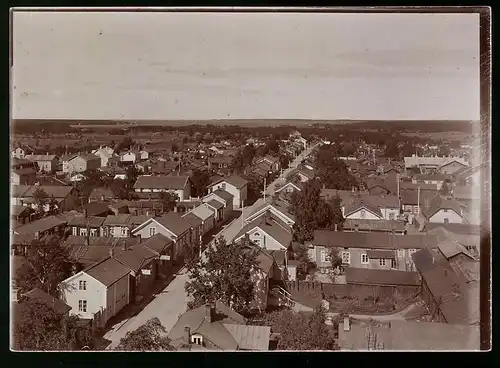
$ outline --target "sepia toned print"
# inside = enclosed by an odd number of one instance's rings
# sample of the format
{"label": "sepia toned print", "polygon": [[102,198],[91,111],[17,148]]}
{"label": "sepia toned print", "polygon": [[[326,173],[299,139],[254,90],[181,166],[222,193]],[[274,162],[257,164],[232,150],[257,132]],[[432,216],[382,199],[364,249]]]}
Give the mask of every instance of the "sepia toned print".
{"label": "sepia toned print", "polygon": [[489,219],[489,105],[489,49],[480,30],[488,10],[464,12],[429,8],[419,13],[397,9],[383,11],[356,9],[276,11],[252,9],[199,11],[178,9],[135,11],[119,9],[48,10],[14,9],[11,14],[11,349],[17,351],[154,351],[158,352],[285,351],[487,351],[490,338],[488,306],[490,275]]}

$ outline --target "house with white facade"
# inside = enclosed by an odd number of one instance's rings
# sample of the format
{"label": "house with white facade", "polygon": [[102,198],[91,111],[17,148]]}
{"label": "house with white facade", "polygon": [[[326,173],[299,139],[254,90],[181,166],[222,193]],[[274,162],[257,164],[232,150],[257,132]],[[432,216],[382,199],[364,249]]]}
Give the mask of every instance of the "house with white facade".
{"label": "house with white facade", "polygon": [[292,230],[291,226],[285,223],[277,216],[273,215],[271,211],[267,211],[243,227],[233,240],[236,242],[242,240],[247,234],[252,242],[263,249],[268,250],[288,250],[292,242]]}
{"label": "house with white facade", "polygon": [[215,226],[215,215],[214,211],[210,209],[208,205],[203,203],[186,213],[183,217],[187,215],[191,214],[198,217],[202,222],[202,234],[204,235],[210,232]]}
{"label": "house with white facade", "polygon": [[366,195],[362,196],[360,195],[350,196],[346,203],[342,202],[342,212],[345,219],[388,220],[396,220],[400,213],[400,202],[398,197],[393,195]]}
{"label": "house with white facade", "polygon": [[263,214],[269,211],[275,216],[283,222],[288,225],[293,226],[295,223],[295,216],[288,211],[288,204],[282,201],[269,199],[264,203],[256,208],[253,212],[246,217],[245,222],[251,222],[258,218]]}
{"label": "house with white facade", "polygon": [[134,190],[136,193],[145,194],[151,193],[156,195],[161,192],[175,192],[179,198],[179,201],[183,201],[190,200],[191,196],[191,183],[188,176],[166,176],[162,175],[154,176],[145,175],[139,176],[134,186]]}
{"label": "house with white facade", "polygon": [[100,158],[100,167],[104,167],[108,166],[108,163],[110,159],[114,156],[113,149],[109,147],[102,147],[100,148],[92,151],[92,153]]}
{"label": "house with white facade", "polygon": [[58,163],[59,163],[58,157],[55,155],[50,155],[46,154],[48,155],[26,155],[24,158],[32,162],[36,162],[39,171],[41,172],[52,173],[56,172]]}
{"label": "house with white facade", "polygon": [[71,307],[70,314],[75,315],[83,319],[93,319],[98,327],[104,327],[107,321],[130,303],[130,269],[112,257],[108,257],[97,263],[83,270],[63,281],[60,285],[62,300]]}
{"label": "house with white facade", "polygon": [[303,185],[300,183],[294,183],[290,181],[276,188],[275,193],[286,193],[290,194],[294,192],[298,192],[302,190],[303,189]]}
{"label": "house with white facade", "polygon": [[139,160],[140,156],[141,155],[137,152],[131,151],[126,151],[128,152],[121,153],[120,156],[120,161],[123,162],[129,162],[134,163]]}
{"label": "house with white facade", "polygon": [[234,196],[233,202],[233,206],[235,209],[242,208],[247,198],[248,181],[236,175],[232,175],[224,178],[218,178],[207,187],[209,194],[219,189],[224,190]]}
{"label": "house with white facade", "polygon": [[449,197],[444,197],[437,194],[430,202],[429,208],[422,209],[422,213],[425,217],[428,222],[442,223],[446,224],[453,223],[465,223],[466,221],[464,217],[464,210],[458,201]]}
{"label": "house with white facade", "polygon": [[131,235],[139,237],[142,239],[147,239],[159,233],[167,237],[173,241],[173,261],[176,262],[180,260],[184,253],[185,248],[192,245],[194,240],[191,229],[191,225],[187,220],[182,218],[175,213],[169,212],[160,217],[151,218],[146,221],[132,230]]}
{"label": "house with white facade", "polygon": [[130,237],[130,221],[133,215],[127,214],[120,214],[118,215],[108,215],[104,221],[102,225],[102,236],[106,237],[125,238]]}

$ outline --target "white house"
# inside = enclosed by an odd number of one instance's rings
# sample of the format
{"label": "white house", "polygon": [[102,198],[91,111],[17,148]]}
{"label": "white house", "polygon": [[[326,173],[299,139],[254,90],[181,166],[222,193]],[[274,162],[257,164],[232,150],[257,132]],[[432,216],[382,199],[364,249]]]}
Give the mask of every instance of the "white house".
{"label": "white house", "polygon": [[232,175],[225,178],[221,178],[217,180],[211,184],[207,187],[209,194],[219,189],[224,190],[234,196],[233,203],[233,208],[242,208],[247,198],[248,181],[236,175]]}
{"label": "white house", "polygon": [[279,201],[275,201],[269,200],[264,203],[255,209],[245,220],[247,222],[251,222],[263,215],[265,213],[269,211],[280,220],[287,225],[292,226],[295,224],[295,216],[288,212],[288,206],[285,202]]}
{"label": "white house", "polygon": [[36,162],[38,166],[38,170],[42,172],[52,173],[56,171],[57,170],[58,158],[56,155],[26,155],[25,158],[26,159],[33,162]]}
{"label": "white house", "polygon": [[179,198],[179,201],[185,201],[190,200],[191,194],[191,183],[188,176],[165,176],[161,175],[155,176],[144,175],[139,177],[134,185],[134,189],[136,193],[148,193],[171,192],[176,193]]}
{"label": "white house", "polygon": [[341,207],[344,218],[356,220],[396,220],[400,213],[400,209],[401,207],[399,198],[394,195],[353,195],[349,197],[346,195],[342,200],[342,207]]}
{"label": "white house", "polygon": [[135,152],[132,151],[128,151],[121,154],[120,155],[120,161],[123,162],[130,162],[134,163],[138,160],[138,156],[141,157]]}
{"label": "white house", "polygon": [[288,182],[286,183],[275,190],[275,193],[292,193],[296,191],[301,191],[302,189],[302,185],[300,184],[296,184],[292,182]]}
{"label": "white house", "polygon": [[85,269],[65,280],[59,286],[63,301],[72,308],[69,314],[78,316],[83,319],[96,319],[97,325],[103,327],[109,319],[115,315],[130,302],[130,269],[111,257],[108,257],[103,260]]}
{"label": "white house", "polygon": [[182,255],[186,247],[190,246],[192,243],[191,225],[187,220],[182,218],[175,213],[169,212],[160,217],[152,218],[147,220],[143,223],[135,228],[131,232],[132,236],[140,236],[142,239],[151,237],[159,233],[167,237],[173,241],[173,259],[175,263]]}
{"label": "white house", "polygon": [[149,152],[145,150],[141,150],[139,153],[141,161],[142,160],[148,160],[149,158]]}
{"label": "white house", "polygon": [[244,238],[247,233],[250,240],[260,247],[266,250],[287,250],[291,244],[292,240],[292,230],[290,226],[282,222],[278,217],[273,215],[270,211],[268,211],[245,226],[235,237],[234,241],[237,242]]}
{"label": "white house", "polygon": [[20,147],[18,147],[14,149],[11,154],[13,158],[14,157],[19,159],[23,159],[26,155],[26,153],[24,149]]}
{"label": "white house", "polygon": [[207,195],[202,198],[202,202],[207,203],[214,200],[223,204],[224,206],[223,210],[223,214],[224,220],[228,218],[232,215],[233,207],[233,199],[234,199],[233,195],[226,191],[221,189],[217,189],[217,190]]}
{"label": "white house", "polygon": [[63,164],[63,172],[66,167],[66,172],[71,174],[72,173],[80,173],[91,170],[97,170],[101,165],[101,159],[97,156],[93,154],[88,155],[76,155],[67,161],[66,165]]}
{"label": "white house", "polygon": [[102,226],[103,232],[103,236],[106,237],[122,238],[126,238],[130,237],[130,220],[132,219],[132,215],[128,214],[121,214],[117,215],[108,215],[104,221]]}
{"label": "white house", "polygon": [[428,222],[435,223],[442,223],[446,224],[451,223],[465,223],[464,215],[463,210],[459,203],[453,199],[444,198],[440,196],[436,196],[431,202],[429,208],[423,211],[426,218]]}

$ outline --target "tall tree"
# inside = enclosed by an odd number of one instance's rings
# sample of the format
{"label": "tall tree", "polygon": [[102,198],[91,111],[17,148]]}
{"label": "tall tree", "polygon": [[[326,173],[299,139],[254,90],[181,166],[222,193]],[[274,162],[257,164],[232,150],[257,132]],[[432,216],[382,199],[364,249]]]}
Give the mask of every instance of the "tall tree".
{"label": "tall tree", "polygon": [[163,212],[167,212],[171,211],[175,208],[175,204],[179,201],[179,198],[177,194],[173,192],[161,192],[160,195],[159,199],[163,209]]}
{"label": "tall tree", "polygon": [[400,153],[398,145],[398,141],[394,139],[390,139],[387,143],[384,152],[384,156],[390,158],[397,159],[400,157]]}
{"label": "tall tree", "polygon": [[446,180],[445,180],[442,185],[440,189],[440,194],[444,196],[446,196],[450,194],[449,182]]}
{"label": "tall tree", "polygon": [[201,170],[195,169],[190,177],[192,184],[193,197],[199,197],[205,195],[207,188],[207,187],[210,183],[210,174],[205,170]]}
{"label": "tall tree", "polygon": [[57,313],[45,303],[35,298],[22,297],[16,305],[13,311],[13,341],[15,349],[24,351],[35,350],[49,351],[68,350],[79,350],[82,346],[92,346],[92,336],[90,330],[80,327],[76,316],[68,316]]}
{"label": "tall tree", "polygon": [[317,169],[316,175],[320,178],[321,183],[327,188],[331,189],[346,190],[350,190],[353,186],[358,188],[359,184],[357,180],[349,171],[345,163],[338,159],[339,152],[337,146],[321,146],[317,151],[315,156]]}
{"label": "tall tree", "polygon": [[19,287],[21,292],[26,292],[35,288],[39,288],[57,298],[59,293],[58,288],[59,283],[71,275],[72,261],[69,255],[68,248],[64,247],[60,238],[55,236],[51,236],[39,240],[35,240],[29,245],[26,259],[31,268],[22,268],[15,276],[16,283]]}
{"label": "tall tree", "polygon": [[326,318],[325,310],[320,306],[312,312],[295,312],[287,309],[273,312],[266,314],[262,317],[258,318],[251,322],[253,324],[270,326],[272,333],[280,334],[277,349],[280,350],[337,350],[334,337],[333,330],[325,324]]}
{"label": "tall tree", "polygon": [[44,211],[44,207],[47,203],[49,199],[49,197],[47,193],[42,189],[41,188],[37,188],[33,194],[35,204],[36,204],[38,213],[39,212],[43,212]]}
{"label": "tall tree", "polygon": [[195,308],[209,302],[219,301],[233,309],[239,312],[247,312],[254,298],[254,282],[252,278],[253,272],[257,266],[257,250],[242,243],[230,244],[222,237],[218,237],[214,242],[209,244],[203,256],[199,259],[188,260],[186,267],[191,278],[185,285],[186,292],[191,299],[188,303],[188,307]]}
{"label": "tall tree", "polygon": [[136,330],[127,332],[126,336],[120,340],[119,344],[115,350],[128,351],[172,351],[175,349],[170,345],[170,341],[166,335],[166,329],[157,317],[154,317],[138,328]]}

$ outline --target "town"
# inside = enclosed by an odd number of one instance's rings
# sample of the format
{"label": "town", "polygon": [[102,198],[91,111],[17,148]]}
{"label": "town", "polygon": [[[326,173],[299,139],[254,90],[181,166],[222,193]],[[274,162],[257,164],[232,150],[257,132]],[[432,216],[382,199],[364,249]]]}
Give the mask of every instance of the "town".
{"label": "town", "polygon": [[270,120],[254,124],[198,122],[170,123],[18,120],[13,123],[11,155],[11,231],[13,343],[14,350],[198,351],[227,350],[479,350],[479,280],[482,174],[485,168],[480,139],[471,122],[378,121],[348,122],[294,121],[276,123]]}

